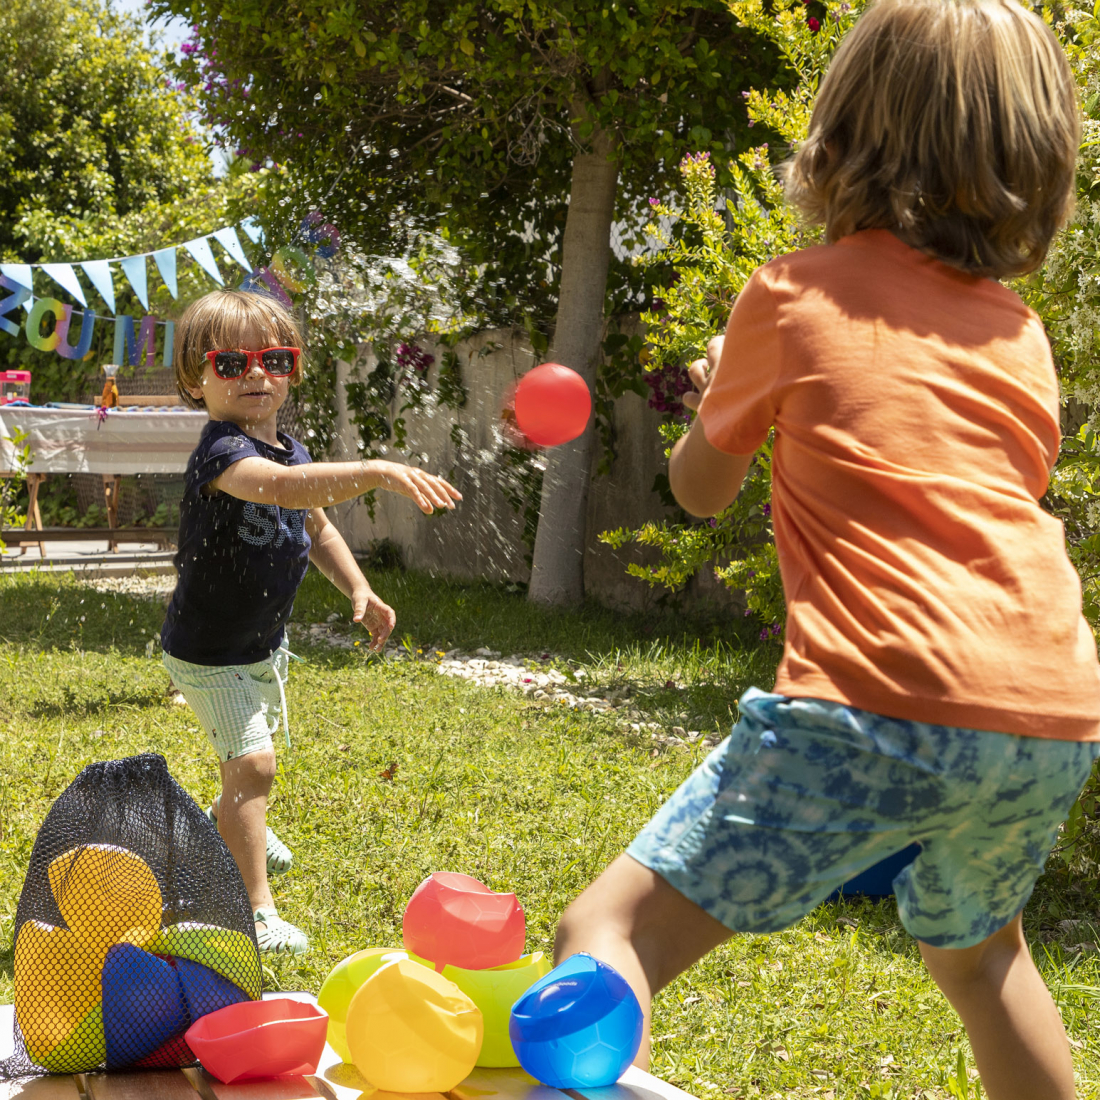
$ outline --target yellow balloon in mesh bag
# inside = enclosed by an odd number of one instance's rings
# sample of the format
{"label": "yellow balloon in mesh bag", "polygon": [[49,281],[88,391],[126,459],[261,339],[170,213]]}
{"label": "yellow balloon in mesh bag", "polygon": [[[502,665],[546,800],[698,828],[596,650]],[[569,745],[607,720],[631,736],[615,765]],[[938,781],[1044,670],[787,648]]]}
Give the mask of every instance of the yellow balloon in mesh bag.
{"label": "yellow balloon in mesh bag", "polygon": [[159,930],[161,923],[162,898],[155,875],[142,858],[133,852],[113,845],[91,844],[78,847],[55,858],[48,867],[48,877],[51,890],[69,928],[90,939],[107,944],[129,942],[144,948]]}
{"label": "yellow balloon in mesh bag", "polygon": [[[74,1032],[100,1006],[102,968],[108,945],[72,931],[32,920],[23,923],[16,938],[14,966],[14,991],[15,1013],[28,1053],[40,1065],[51,1070],[50,1053],[73,1038]],[[93,1059],[80,1068],[89,1068],[97,1063]],[[101,1017],[97,1026],[102,1033]]]}
{"label": "yellow balloon in mesh bag", "polygon": [[384,1091],[409,1093],[446,1092],[460,1084],[475,1067],[482,1045],[484,1026],[481,1011],[453,982],[409,959],[385,964],[360,987],[352,997],[345,1022],[347,1042],[355,1066],[372,1085]]}
{"label": "yellow balloon in mesh bag", "polygon": [[327,1041],[346,1064],[353,1061],[347,1044],[345,1024],[351,999],[364,982],[382,966],[388,963],[409,958],[405,951],[386,948],[369,948],[357,952],[344,959],[334,967],[324,982],[318,995],[318,1004],[329,1016]]}

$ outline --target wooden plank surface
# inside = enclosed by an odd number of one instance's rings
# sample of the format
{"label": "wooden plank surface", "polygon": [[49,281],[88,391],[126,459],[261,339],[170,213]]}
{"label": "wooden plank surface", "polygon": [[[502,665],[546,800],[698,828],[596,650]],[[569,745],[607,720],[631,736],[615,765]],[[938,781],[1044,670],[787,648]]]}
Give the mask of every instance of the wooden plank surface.
{"label": "wooden plank surface", "polygon": [[475,1068],[463,1083],[450,1091],[451,1100],[487,1100],[491,1097],[496,1097],[500,1100],[568,1100],[565,1093],[554,1088],[543,1085],[520,1068]]}
{"label": "wooden plank surface", "polygon": [[318,1065],[317,1073],[313,1079],[319,1092],[329,1100],[446,1100],[445,1095],[438,1093],[396,1094],[377,1089],[366,1080],[354,1065],[343,1063],[336,1052],[327,1043],[324,1054]]}
{"label": "wooden plank surface", "polygon": [[291,1076],[259,1081],[224,1084],[204,1070],[185,1070],[186,1075],[203,1100],[317,1100],[319,1094],[309,1077]]}
{"label": "wooden plank surface", "polygon": [[149,1071],[129,1073],[87,1074],[86,1079],[88,1100],[198,1100],[197,1094],[186,1076],[179,1070],[165,1071]]}
{"label": "wooden plank surface", "polygon": [[10,1081],[0,1081],[0,1097],[4,1100],[80,1100],[80,1095],[75,1082],[71,1075],[62,1077],[47,1077]]}
{"label": "wooden plank surface", "polygon": [[695,1100],[690,1094],[634,1066],[630,1066],[617,1084],[602,1088],[568,1090],[571,1096],[588,1100]]}

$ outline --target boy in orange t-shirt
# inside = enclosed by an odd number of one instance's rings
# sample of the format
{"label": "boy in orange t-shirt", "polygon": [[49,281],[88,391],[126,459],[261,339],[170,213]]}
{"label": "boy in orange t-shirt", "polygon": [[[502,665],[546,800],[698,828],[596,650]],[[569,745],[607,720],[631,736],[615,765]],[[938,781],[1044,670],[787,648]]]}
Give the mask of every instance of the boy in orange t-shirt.
{"label": "boy in orange t-shirt", "polygon": [[1059,445],[1059,396],[1050,350],[1039,319],[998,279],[1036,269],[1070,208],[1079,131],[1072,76],[1052,32],[1013,0],[879,0],[845,38],[822,84],[809,132],[787,172],[788,197],[826,227],[827,245],[780,257],[756,271],[739,296],[726,331],[691,368],[699,417],[671,454],[670,481],[680,504],[693,515],[711,516],[731,504],[757,449],[774,426],[773,518],[788,610],[785,651],[773,693],[747,691],[734,731],[667,802],[631,845],[566,912],[558,929],[557,958],[585,950],[619,968],[647,1010],[652,994],[733,932],[771,932],[793,924],[854,875],[918,842],[921,852],[894,880],[901,921],[920,943],[923,958],[965,1025],[990,1100],[1067,1100],[1075,1096],[1070,1053],[1058,1012],[1030,957],[1019,919],[1059,828],[1100,751],[1100,667],[1060,523],[1039,507]]}

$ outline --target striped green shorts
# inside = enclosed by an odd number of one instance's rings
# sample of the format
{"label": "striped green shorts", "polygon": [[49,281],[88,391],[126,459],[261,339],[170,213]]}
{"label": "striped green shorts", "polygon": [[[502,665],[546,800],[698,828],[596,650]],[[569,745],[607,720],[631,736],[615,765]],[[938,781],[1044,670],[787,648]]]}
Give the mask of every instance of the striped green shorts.
{"label": "striped green shorts", "polygon": [[222,763],[251,753],[273,748],[272,737],[282,724],[289,744],[285,690],[290,655],[285,648],[280,648],[267,659],[253,664],[221,666],[205,666],[183,661],[163,652],[162,661],[174,683],[194,712]]}

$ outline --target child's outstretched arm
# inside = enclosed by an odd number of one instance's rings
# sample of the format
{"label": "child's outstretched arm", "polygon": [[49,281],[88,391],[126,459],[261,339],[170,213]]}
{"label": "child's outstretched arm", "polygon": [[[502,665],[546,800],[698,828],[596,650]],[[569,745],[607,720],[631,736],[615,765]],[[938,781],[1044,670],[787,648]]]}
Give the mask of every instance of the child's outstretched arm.
{"label": "child's outstretched arm", "polygon": [[426,515],[438,508],[452,509],[462,495],[445,480],[418,468],[388,461],[332,462],[309,463],[288,467],[257,456],[251,456],[234,463],[208,485],[211,490],[220,490],[239,499],[294,509],[321,508],[355,498],[372,489],[381,488],[409,497]]}
{"label": "child's outstretched arm", "polygon": [[376,595],[337,528],[328,519],[321,508],[311,509],[306,521],[306,529],[311,538],[310,560],[352,603],[353,621],[361,623],[371,634],[370,650],[380,653],[395,625],[395,612]]}
{"label": "child's outstretched arm", "polygon": [[[684,510],[693,515],[703,517],[713,516],[730,505],[736,497],[752,460],[752,455],[730,455],[712,446],[705,436],[702,422],[696,417],[687,434],[676,443],[670,456],[669,473],[670,487],[677,501]],[[697,409],[709,382],[711,370],[717,366],[725,338],[718,336],[711,340],[707,349],[707,358],[694,361],[689,368],[689,374],[697,392],[684,395],[684,405],[691,409]]]}

